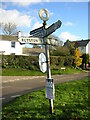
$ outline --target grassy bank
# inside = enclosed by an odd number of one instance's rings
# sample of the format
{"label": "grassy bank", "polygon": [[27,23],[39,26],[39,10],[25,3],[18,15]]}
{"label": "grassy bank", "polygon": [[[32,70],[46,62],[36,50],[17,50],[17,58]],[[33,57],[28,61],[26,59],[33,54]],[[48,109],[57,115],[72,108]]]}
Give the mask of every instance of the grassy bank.
{"label": "grassy bank", "polygon": [[[36,71],[35,70],[31,70],[19,68],[4,68],[6,69],[2,69],[2,76],[37,76],[42,75],[40,76],[45,75],[47,74],[45,73],[40,72],[40,70]],[[52,75],[54,75],[58,74],[58,75],[62,74],[66,74],[79,73],[83,71],[81,70],[80,70],[72,68],[67,68],[64,70],[59,69],[61,70],[51,70]]]}
{"label": "grassy bank", "polygon": [[4,106],[2,110],[3,110],[2,114],[3,120],[37,120],[87,120],[88,116],[88,78],[85,79],[79,80],[78,80],[71,82],[69,82],[61,84],[55,86],[55,93],[54,110],[55,114],[51,115],[49,112],[49,103],[48,99],[45,98],[45,89],[34,92],[29,93],[18,98],[17,98],[13,101],[8,104],[9,105]]}
{"label": "grassy bank", "polygon": [[2,69],[2,76],[33,76],[44,75],[42,72],[38,71],[25,69],[20,68],[16,69],[18,68],[6,68],[8,69],[4,68],[6,69]]}

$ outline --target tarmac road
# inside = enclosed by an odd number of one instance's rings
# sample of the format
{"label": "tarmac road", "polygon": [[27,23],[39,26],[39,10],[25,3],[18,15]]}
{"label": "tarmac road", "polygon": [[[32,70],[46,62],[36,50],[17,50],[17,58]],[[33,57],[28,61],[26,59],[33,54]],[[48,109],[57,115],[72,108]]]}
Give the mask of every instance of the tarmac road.
{"label": "tarmac road", "polygon": [[[0,98],[0,103],[2,103],[2,105],[3,105],[7,103],[15,98],[20,96],[29,92],[34,91],[38,89],[44,88],[45,86],[46,76],[2,76],[2,87],[0,87],[1,90],[0,91],[2,91],[2,96]],[[78,74],[60,75],[55,75],[51,77],[54,79],[54,83],[56,84],[65,82],[74,80],[77,79],[75,80],[79,79],[78,80],[85,77],[90,77],[89,74],[90,73],[86,73],[87,72]]]}

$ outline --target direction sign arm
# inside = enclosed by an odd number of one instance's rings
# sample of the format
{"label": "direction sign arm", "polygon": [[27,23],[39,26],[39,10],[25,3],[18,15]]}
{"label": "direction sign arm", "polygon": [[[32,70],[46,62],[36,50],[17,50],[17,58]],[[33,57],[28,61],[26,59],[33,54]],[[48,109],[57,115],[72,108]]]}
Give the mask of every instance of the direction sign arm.
{"label": "direction sign arm", "polygon": [[35,29],[31,31],[30,30],[30,35],[34,35],[36,33],[43,31],[43,25],[42,27]]}
{"label": "direction sign arm", "polygon": [[57,30],[55,29],[57,29],[61,26],[62,22],[59,20],[55,23],[54,23],[46,29],[46,33],[45,37],[49,36],[51,34]]}

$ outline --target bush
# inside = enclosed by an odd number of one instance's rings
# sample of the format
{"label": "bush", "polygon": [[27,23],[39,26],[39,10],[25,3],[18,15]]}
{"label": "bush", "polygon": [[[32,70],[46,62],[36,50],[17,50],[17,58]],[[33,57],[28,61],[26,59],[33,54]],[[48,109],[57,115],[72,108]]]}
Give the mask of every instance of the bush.
{"label": "bush", "polygon": [[51,69],[58,69],[63,66],[73,66],[74,57],[72,56],[52,56],[50,57],[51,63]]}
{"label": "bush", "polygon": [[36,56],[24,56],[10,55],[3,55],[2,58],[2,68],[24,68],[32,70],[36,70],[39,69],[38,61],[38,57]]}
{"label": "bush", "polygon": [[83,61],[82,59],[82,64],[85,64],[83,63],[88,64],[89,62],[89,54],[84,54],[82,55]]}
{"label": "bush", "polygon": [[74,58],[70,56],[66,57],[65,58],[64,66],[72,66],[73,64]]}
{"label": "bush", "polygon": [[53,65],[58,65],[58,57],[57,56],[53,56],[51,57],[50,58],[50,63]]}
{"label": "bush", "polygon": [[65,56],[70,55],[70,52],[68,48],[64,46],[62,47],[56,47],[56,50],[53,50],[49,53],[53,56]]}
{"label": "bush", "polygon": [[79,49],[77,47],[75,51],[75,56],[74,63],[76,67],[80,67],[82,64],[82,58],[81,57],[82,55]]}
{"label": "bush", "polygon": [[[87,64],[89,64],[89,54],[83,54],[82,57],[82,67],[85,68],[87,67]],[[85,66],[84,67],[84,65],[85,65]]]}
{"label": "bush", "polygon": [[[22,68],[32,70],[39,70],[39,67],[38,58],[39,60],[38,56],[24,56],[10,55],[3,55],[2,58],[2,68]],[[72,66],[73,62],[73,57],[71,56],[66,56],[68,57],[64,56],[51,56],[50,59],[51,69],[60,69],[60,67],[65,66]]]}

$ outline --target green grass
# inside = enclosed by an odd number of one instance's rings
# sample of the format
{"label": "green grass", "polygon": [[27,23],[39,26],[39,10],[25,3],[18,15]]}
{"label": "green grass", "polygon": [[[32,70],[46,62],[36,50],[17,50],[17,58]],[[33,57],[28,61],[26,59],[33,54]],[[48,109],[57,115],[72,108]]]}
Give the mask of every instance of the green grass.
{"label": "green grass", "polygon": [[2,69],[2,76],[32,76],[45,75],[41,72],[36,70],[35,72],[35,70],[31,70],[19,68],[4,68],[6,69]]}
{"label": "green grass", "polygon": [[[17,68],[4,68],[6,69],[2,69],[2,76],[39,76],[46,75],[46,73],[43,73],[39,71],[41,70],[34,71],[36,70],[32,70]],[[73,68],[66,68],[66,70],[51,70],[52,75],[60,74],[58,75],[63,74],[69,74],[72,73],[70,74],[74,73],[78,73],[82,72],[82,70],[78,70]]]}
{"label": "green grass", "polygon": [[73,68],[68,67],[68,68],[65,69],[67,70],[60,70],[62,69],[58,70],[51,70],[52,74],[68,74],[77,73],[84,72],[82,70]]}
{"label": "green grass", "polygon": [[55,86],[55,95],[54,108],[54,112],[55,112],[52,116],[49,112],[49,100],[45,98],[45,89],[32,92],[17,98],[13,101],[8,104],[2,108],[2,116],[3,120],[39,120],[87,120],[88,116],[88,78],[85,78],[85,79],[73,81],[74,82],[69,82],[61,84]]}

